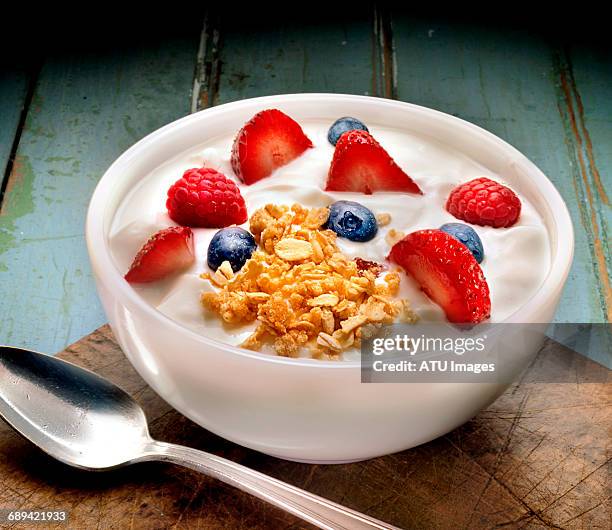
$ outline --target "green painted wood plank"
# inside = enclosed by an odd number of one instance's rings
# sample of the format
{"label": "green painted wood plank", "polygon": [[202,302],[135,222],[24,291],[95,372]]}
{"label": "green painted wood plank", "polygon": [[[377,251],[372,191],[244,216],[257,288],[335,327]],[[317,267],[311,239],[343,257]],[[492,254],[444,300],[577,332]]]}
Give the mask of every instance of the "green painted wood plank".
{"label": "green painted wood plank", "polygon": [[264,17],[253,12],[253,17],[244,17],[240,20],[233,19],[230,12],[224,12],[211,19],[214,27],[209,28],[204,74],[208,77],[202,88],[200,107],[246,98],[272,94],[303,92],[341,92],[363,94],[370,94],[377,91],[377,80],[372,70],[374,44],[372,39],[373,11],[369,6],[356,5],[349,16],[331,13],[323,20],[317,16],[300,15],[295,21],[275,19],[267,13]]}
{"label": "green painted wood plank", "polygon": [[567,65],[569,69],[569,85],[574,101],[576,127],[580,140],[577,146],[585,169],[585,180],[587,207],[591,215],[589,221],[596,229],[594,241],[596,265],[600,271],[602,303],[606,304],[608,321],[612,321],[612,257],[611,250],[612,210],[612,57],[610,49],[583,46],[573,46],[567,53]]}
{"label": "green painted wood plank", "polygon": [[15,137],[26,97],[28,80],[28,77],[24,71],[11,68],[12,69],[0,70],[0,182],[4,176]]}
{"label": "green painted wood plank", "polygon": [[605,322],[605,311],[601,303],[599,275],[593,267],[595,256],[591,227],[583,225],[581,207],[585,200],[585,192],[574,150],[575,139],[568,135],[564,116],[566,103],[560,90],[560,72],[556,58],[557,50],[546,41],[527,32],[498,28],[414,20],[404,14],[393,18],[393,35],[396,53],[397,94],[400,99],[438,109],[476,123],[511,143],[536,163],[555,184],[568,204],[576,232],[576,256],[556,318],[558,322]]}
{"label": "green painted wood plank", "polygon": [[56,56],[46,61],[40,73],[17,153],[0,218],[0,342],[55,352],[106,322],[94,288],[83,234],[86,208],[92,192],[99,178],[114,159],[133,143],[156,128],[188,113],[198,38],[197,33],[166,41],[149,42],[119,49]]}

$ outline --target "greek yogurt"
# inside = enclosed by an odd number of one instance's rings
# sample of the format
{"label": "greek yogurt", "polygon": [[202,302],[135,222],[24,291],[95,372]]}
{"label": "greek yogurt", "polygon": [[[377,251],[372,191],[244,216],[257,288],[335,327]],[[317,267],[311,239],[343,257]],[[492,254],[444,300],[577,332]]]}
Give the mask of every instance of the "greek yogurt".
{"label": "greek yogurt", "polygon": [[[374,239],[364,244],[338,238],[338,246],[348,256],[384,263],[390,248],[384,237],[392,229],[406,233],[458,221],[445,210],[446,198],[456,185],[478,177],[488,177],[504,184],[504,179],[461,153],[425,136],[411,134],[395,129],[368,124],[371,133],[423,191],[423,195],[388,192],[371,195],[323,191],[334,148],[327,141],[328,122],[303,120],[299,123],[315,146],[292,162],[276,170],[271,176],[248,186],[237,181],[250,215],[257,209],[269,203],[290,205],[297,202],[309,208],[328,205],[337,200],[353,200],[365,205],[376,214],[387,213],[392,217],[389,225],[380,228]],[[523,207],[518,222],[509,228],[475,227],[483,243],[485,256],[481,266],[489,286],[491,302],[491,322],[500,322],[519,310],[537,290],[544,280],[550,269],[550,241],[542,218],[526,198],[519,195]],[[211,139],[167,161],[142,179],[125,197],[114,217],[109,237],[111,252],[119,270],[124,273],[145,241],[156,231],[176,224],[168,216],[165,206],[166,191],[189,168],[207,165],[235,179],[230,162],[231,149],[234,138],[233,134]],[[215,315],[204,310],[200,302],[200,292],[215,289],[199,275],[207,270],[206,257],[209,242],[218,229],[195,228],[194,233],[196,260],[191,268],[177,276],[151,284],[134,285],[135,289],[147,302],[172,319],[199,333],[232,345],[240,345],[251,333],[256,325],[228,326]],[[444,312],[425,295],[414,281],[402,272],[400,297],[409,299],[413,308],[424,321],[445,321]]]}

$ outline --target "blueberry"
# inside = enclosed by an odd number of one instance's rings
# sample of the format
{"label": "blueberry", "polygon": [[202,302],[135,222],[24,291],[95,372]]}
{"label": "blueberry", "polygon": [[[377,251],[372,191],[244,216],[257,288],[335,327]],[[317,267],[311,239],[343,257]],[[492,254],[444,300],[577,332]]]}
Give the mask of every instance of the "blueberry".
{"label": "blueberry", "polygon": [[447,233],[466,245],[473,255],[478,263],[482,262],[484,258],[484,251],[482,242],[476,231],[470,226],[460,223],[446,223],[439,228],[441,230]]}
{"label": "blueberry", "polygon": [[251,256],[257,246],[254,238],[252,234],[240,227],[230,227],[221,229],[214,235],[209,244],[207,258],[208,266],[215,271],[225,261],[229,261],[234,272],[239,271]]}
{"label": "blueberry", "polygon": [[357,119],[352,117],[342,117],[335,121],[330,128],[328,132],[328,139],[331,144],[335,146],[341,135],[346,132],[352,130],[361,130],[368,131],[368,129],[364,123]]}
{"label": "blueberry", "polygon": [[363,242],[371,240],[376,235],[378,228],[376,218],[372,212],[364,206],[356,202],[350,201],[337,201],[329,206],[330,213],[326,227],[332,230],[339,236],[354,241]]}

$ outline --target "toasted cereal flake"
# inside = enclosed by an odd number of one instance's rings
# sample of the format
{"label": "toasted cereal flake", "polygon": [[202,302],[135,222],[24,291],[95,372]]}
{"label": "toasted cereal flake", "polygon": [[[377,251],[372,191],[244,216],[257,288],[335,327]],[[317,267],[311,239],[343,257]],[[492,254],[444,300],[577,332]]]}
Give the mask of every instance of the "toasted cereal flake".
{"label": "toasted cereal flake", "polygon": [[380,213],[376,215],[376,217],[377,223],[379,227],[387,226],[391,221],[391,215],[388,213]]}
{"label": "toasted cereal flake", "polygon": [[390,229],[387,234],[385,238],[385,241],[389,244],[387,245],[392,246],[404,238],[405,234],[404,232],[393,229]]}
{"label": "toasted cereal flake", "polygon": [[326,223],[329,217],[329,209],[326,207],[322,208],[314,208],[309,210],[302,224],[304,228],[311,229],[318,229]]}
{"label": "toasted cereal flake", "polygon": [[263,337],[267,334],[267,327],[263,324],[259,324],[253,333],[244,341],[240,345],[241,347],[255,351],[261,350],[262,345],[262,341]]}
{"label": "toasted cereal flake", "polygon": [[333,333],[335,329],[335,319],[333,313],[329,309],[325,309],[321,311],[321,323],[322,331],[329,334]]}
{"label": "toasted cereal flake", "polygon": [[251,301],[258,303],[267,301],[268,300],[270,296],[268,293],[262,292],[249,292],[245,293],[246,297]]}
{"label": "toasted cereal flake", "polygon": [[308,301],[308,305],[313,306],[327,306],[332,307],[338,304],[339,300],[338,296],[334,294],[322,294]]}
{"label": "toasted cereal flake", "polygon": [[284,205],[267,204],[264,209],[269,215],[276,219],[282,218],[281,217],[288,212],[288,207]]}
{"label": "toasted cereal flake", "polygon": [[313,253],[311,242],[293,238],[286,238],[281,240],[274,246],[274,250],[277,256],[286,261],[299,261],[307,259],[311,257]]}
{"label": "toasted cereal flake", "polygon": [[301,320],[289,326],[293,329],[297,329],[302,330],[310,334],[311,334],[316,331],[316,326],[311,322],[307,320]]}
{"label": "toasted cereal flake", "polygon": [[355,334],[354,330],[349,330],[351,331],[346,332],[342,329],[337,329],[332,335],[333,338],[336,339],[343,349],[345,349],[353,345],[355,341]]}
{"label": "toasted cereal flake", "polygon": [[342,346],[338,340],[333,337],[333,336],[323,332],[320,332],[317,338],[317,344],[318,344],[327,348],[338,351],[342,350]]}
{"label": "toasted cereal flake", "polygon": [[368,321],[368,316],[361,314],[349,318],[345,320],[340,323],[341,328],[344,333],[348,333],[360,326]]}
{"label": "toasted cereal flake", "polygon": [[364,317],[367,321],[372,322],[381,322],[387,318],[388,314],[384,303],[378,302],[379,303],[369,303],[363,306],[364,310]]}
{"label": "toasted cereal flake", "polygon": [[311,243],[313,252],[313,259],[317,264],[321,262],[325,257],[325,255],[323,249],[320,244],[316,239],[312,240],[311,239]]}
{"label": "toasted cereal flake", "polygon": [[341,320],[345,320],[353,316],[357,313],[357,303],[346,299],[344,299],[336,306],[332,309],[335,315]]}
{"label": "toasted cereal flake", "polygon": [[266,302],[259,306],[258,313],[258,319],[265,323],[271,328],[281,333],[285,333],[289,324],[290,324],[293,312],[289,301],[278,292],[272,295]]}
{"label": "toasted cereal flake", "polygon": [[418,314],[412,310],[411,306],[410,301],[406,299],[403,299],[400,301],[401,305],[401,309],[399,314],[399,318],[402,322],[407,323],[414,323],[418,322],[419,318]]}
{"label": "toasted cereal flake", "polygon": [[211,278],[215,284],[216,283],[219,286],[224,286],[227,282],[228,280],[226,276],[218,269],[217,269]]}
{"label": "toasted cereal flake", "polygon": [[218,267],[217,271],[219,271],[227,280],[231,279],[234,275],[234,274],[233,270],[229,261],[225,261]]}
{"label": "toasted cereal flake", "polygon": [[250,218],[249,227],[250,231],[254,236],[257,242],[259,243],[261,234],[265,229],[275,221],[274,217],[264,208],[261,208],[254,213]]}
{"label": "toasted cereal flake", "polygon": [[388,294],[392,296],[396,296],[399,290],[400,280],[399,272],[392,272],[385,275],[384,280],[388,286]]}
{"label": "toasted cereal flake", "polygon": [[274,344],[275,349],[278,355],[288,357],[298,357],[300,348],[308,341],[308,336],[304,331],[298,330],[293,330],[288,333],[280,336],[275,339]]}

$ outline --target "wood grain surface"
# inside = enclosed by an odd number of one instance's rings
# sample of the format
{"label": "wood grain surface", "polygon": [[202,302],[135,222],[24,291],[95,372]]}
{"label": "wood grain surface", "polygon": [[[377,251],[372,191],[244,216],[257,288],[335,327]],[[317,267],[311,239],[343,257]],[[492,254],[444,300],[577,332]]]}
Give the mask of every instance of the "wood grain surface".
{"label": "wood grain surface", "polygon": [[574,225],[576,250],[574,263],[555,320],[559,322],[610,322],[612,297],[609,278],[612,274],[610,261],[609,234],[611,209],[607,198],[612,185],[611,166],[602,165],[610,154],[610,141],[604,141],[603,136],[612,130],[612,104],[608,79],[612,80],[612,61],[592,49],[565,46],[547,36],[524,29],[429,19],[414,19],[404,13],[393,17],[396,90],[399,99],[441,110],[479,125],[512,144],[538,165],[559,190],[567,205]]}
{"label": "wood grain surface", "polygon": [[[575,529],[609,529],[612,525],[612,509],[610,496],[612,401],[610,372],[549,340],[530,371],[487,409],[459,429],[429,443],[401,453],[349,465],[311,465],[288,462],[254,452],[221,439],[187,420],[154,394],[131,368],[114,340],[110,329],[105,326],[63,351],[59,356],[88,368],[116,382],[137,399],[145,409],[153,437],[213,452],[406,529],[552,528]],[[0,421],[0,508],[59,510],[69,511],[68,529],[178,528],[227,529],[296,529],[309,527],[297,519],[217,481],[176,466],[150,463],[104,473],[89,473],[72,469],[49,458]],[[576,375],[575,383],[537,383],[552,364],[562,365]],[[22,528],[26,525],[16,524],[9,527]]]}
{"label": "wood grain surface", "polygon": [[[57,53],[47,58],[37,78],[14,160],[7,178],[5,195],[0,212],[0,343],[18,345],[48,352],[57,351],[103,324],[106,320],[98,300],[88,260],[84,237],[85,212],[95,185],[113,160],[140,138],[159,127],[188,113],[198,33],[193,31],[181,38],[122,42],[120,46],[100,49],[87,42],[77,51]],[[19,97],[20,84],[13,88]]]}

